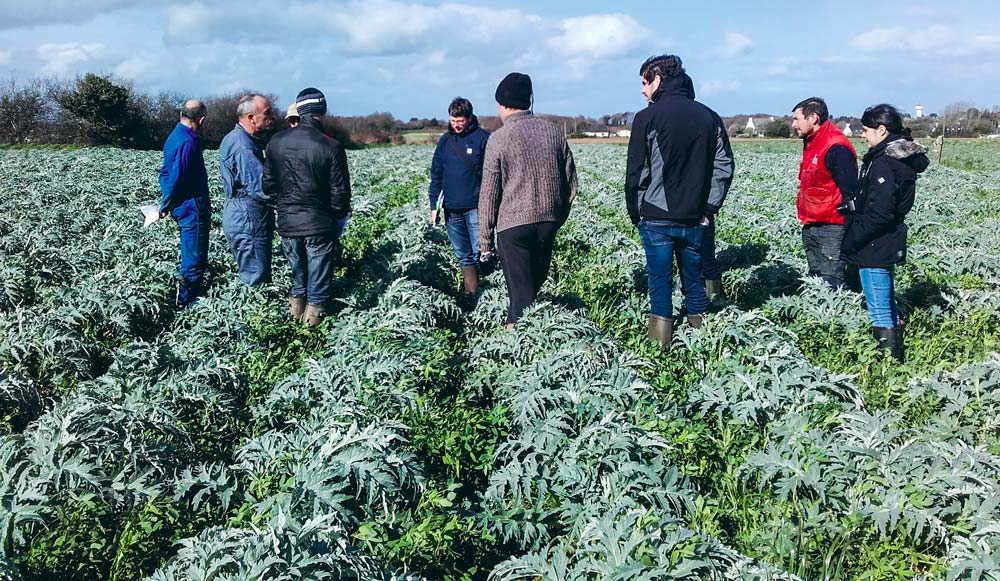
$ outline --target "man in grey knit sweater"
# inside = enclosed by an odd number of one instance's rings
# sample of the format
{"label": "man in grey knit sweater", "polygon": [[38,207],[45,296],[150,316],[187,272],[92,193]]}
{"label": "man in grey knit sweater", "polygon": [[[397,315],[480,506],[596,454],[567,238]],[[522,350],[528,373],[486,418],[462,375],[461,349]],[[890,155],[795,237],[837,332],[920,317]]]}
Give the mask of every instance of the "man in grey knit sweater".
{"label": "man in grey knit sweater", "polygon": [[511,327],[521,316],[525,308],[534,302],[541,287],[548,276],[557,229],[566,221],[577,190],[577,177],[573,157],[561,129],[552,123],[534,116],[531,111],[532,91],[530,76],[511,72],[499,85],[496,92],[499,114],[504,125],[492,135],[486,147],[479,203],[480,237],[481,254],[488,256],[494,251],[494,234],[510,300],[506,326]]}

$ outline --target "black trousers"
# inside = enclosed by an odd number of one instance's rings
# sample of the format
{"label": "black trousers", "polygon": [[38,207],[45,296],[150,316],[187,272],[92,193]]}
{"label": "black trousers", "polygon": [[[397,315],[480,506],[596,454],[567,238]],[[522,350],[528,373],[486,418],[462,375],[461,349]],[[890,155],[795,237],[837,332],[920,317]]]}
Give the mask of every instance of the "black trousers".
{"label": "black trousers", "polygon": [[497,238],[498,251],[510,301],[507,318],[507,324],[516,323],[528,306],[535,302],[537,295],[549,273],[556,234],[560,225],[555,222],[540,222],[511,228],[498,233]]}

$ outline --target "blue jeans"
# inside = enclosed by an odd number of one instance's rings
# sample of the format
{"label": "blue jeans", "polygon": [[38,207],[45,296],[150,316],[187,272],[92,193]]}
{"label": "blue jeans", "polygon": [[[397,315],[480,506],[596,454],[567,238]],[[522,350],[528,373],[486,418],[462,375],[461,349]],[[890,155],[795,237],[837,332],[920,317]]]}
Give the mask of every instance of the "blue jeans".
{"label": "blue jeans", "polygon": [[179,270],[181,281],[178,297],[178,304],[182,308],[192,305],[205,293],[205,275],[207,270],[211,212],[211,206],[209,198],[193,198],[184,201],[171,211],[171,215],[177,224],[180,232],[180,266]]}
{"label": "blue jeans", "polygon": [[446,224],[447,232],[460,267],[468,267],[477,265],[479,260],[479,233],[478,210],[473,209],[461,212],[446,211]]}
{"label": "blue jeans", "polygon": [[289,297],[306,298],[309,304],[326,306],[330,298],[333,274],[335,253],[337,245],[335,233],[330,234],[292,238],[282,238],[282,248],[292,270],[292,286]]}
{"label": "blue jeans", "polygon": [[874,327],[892,328],[899,325],[899,320],[896,302],[894,296],[894,286],[893,273],[892,269],[872,268],[859,268],[859,274],[868,309],[871,322]]}
{"label": "blue jeans", "polygon": [[698,225],[692,226],[664,220],[652,220],[642,219],[638,226],[646,257],[649,285],[651,314],[669,318],[673,316],[672,298],[673,258],[675,251],[677,251],[688,314],[704,314],[709,306],[705,290],[702,259],[701,254],[705,227]]}

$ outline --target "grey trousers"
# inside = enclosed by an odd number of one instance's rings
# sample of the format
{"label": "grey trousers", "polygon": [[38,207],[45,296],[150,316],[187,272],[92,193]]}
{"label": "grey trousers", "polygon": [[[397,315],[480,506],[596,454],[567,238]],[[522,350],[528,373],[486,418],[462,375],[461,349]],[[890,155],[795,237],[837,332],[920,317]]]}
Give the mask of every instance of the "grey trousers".
{"label": "grey trousers", "polygon": [[836,289],[844,288],[846,262],[843,258],[841,248],[845,230],[844,225],[828,224],[806,224],[802,230],[802,239],[808,265],[808,274],[821,277],[832,287]]}

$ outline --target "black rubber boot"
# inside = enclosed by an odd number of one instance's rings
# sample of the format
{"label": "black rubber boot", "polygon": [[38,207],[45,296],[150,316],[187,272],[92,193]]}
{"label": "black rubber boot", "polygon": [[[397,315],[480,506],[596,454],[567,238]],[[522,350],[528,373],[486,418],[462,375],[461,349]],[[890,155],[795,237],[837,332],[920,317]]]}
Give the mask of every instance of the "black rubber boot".
{"label": "black rubber boot", "polygon": [[672,342],[674,320],[651,314],[649,316],[649,323],[648,338],[652,341],[659,343],[664,349],[669,350]]}
{"label": "black rubber boot", "polygon": [[899,326],[889,328],[881,327],[872,327],[873,335],[877,342],[877,348],[903,364],[905,357],[903,328]]}

